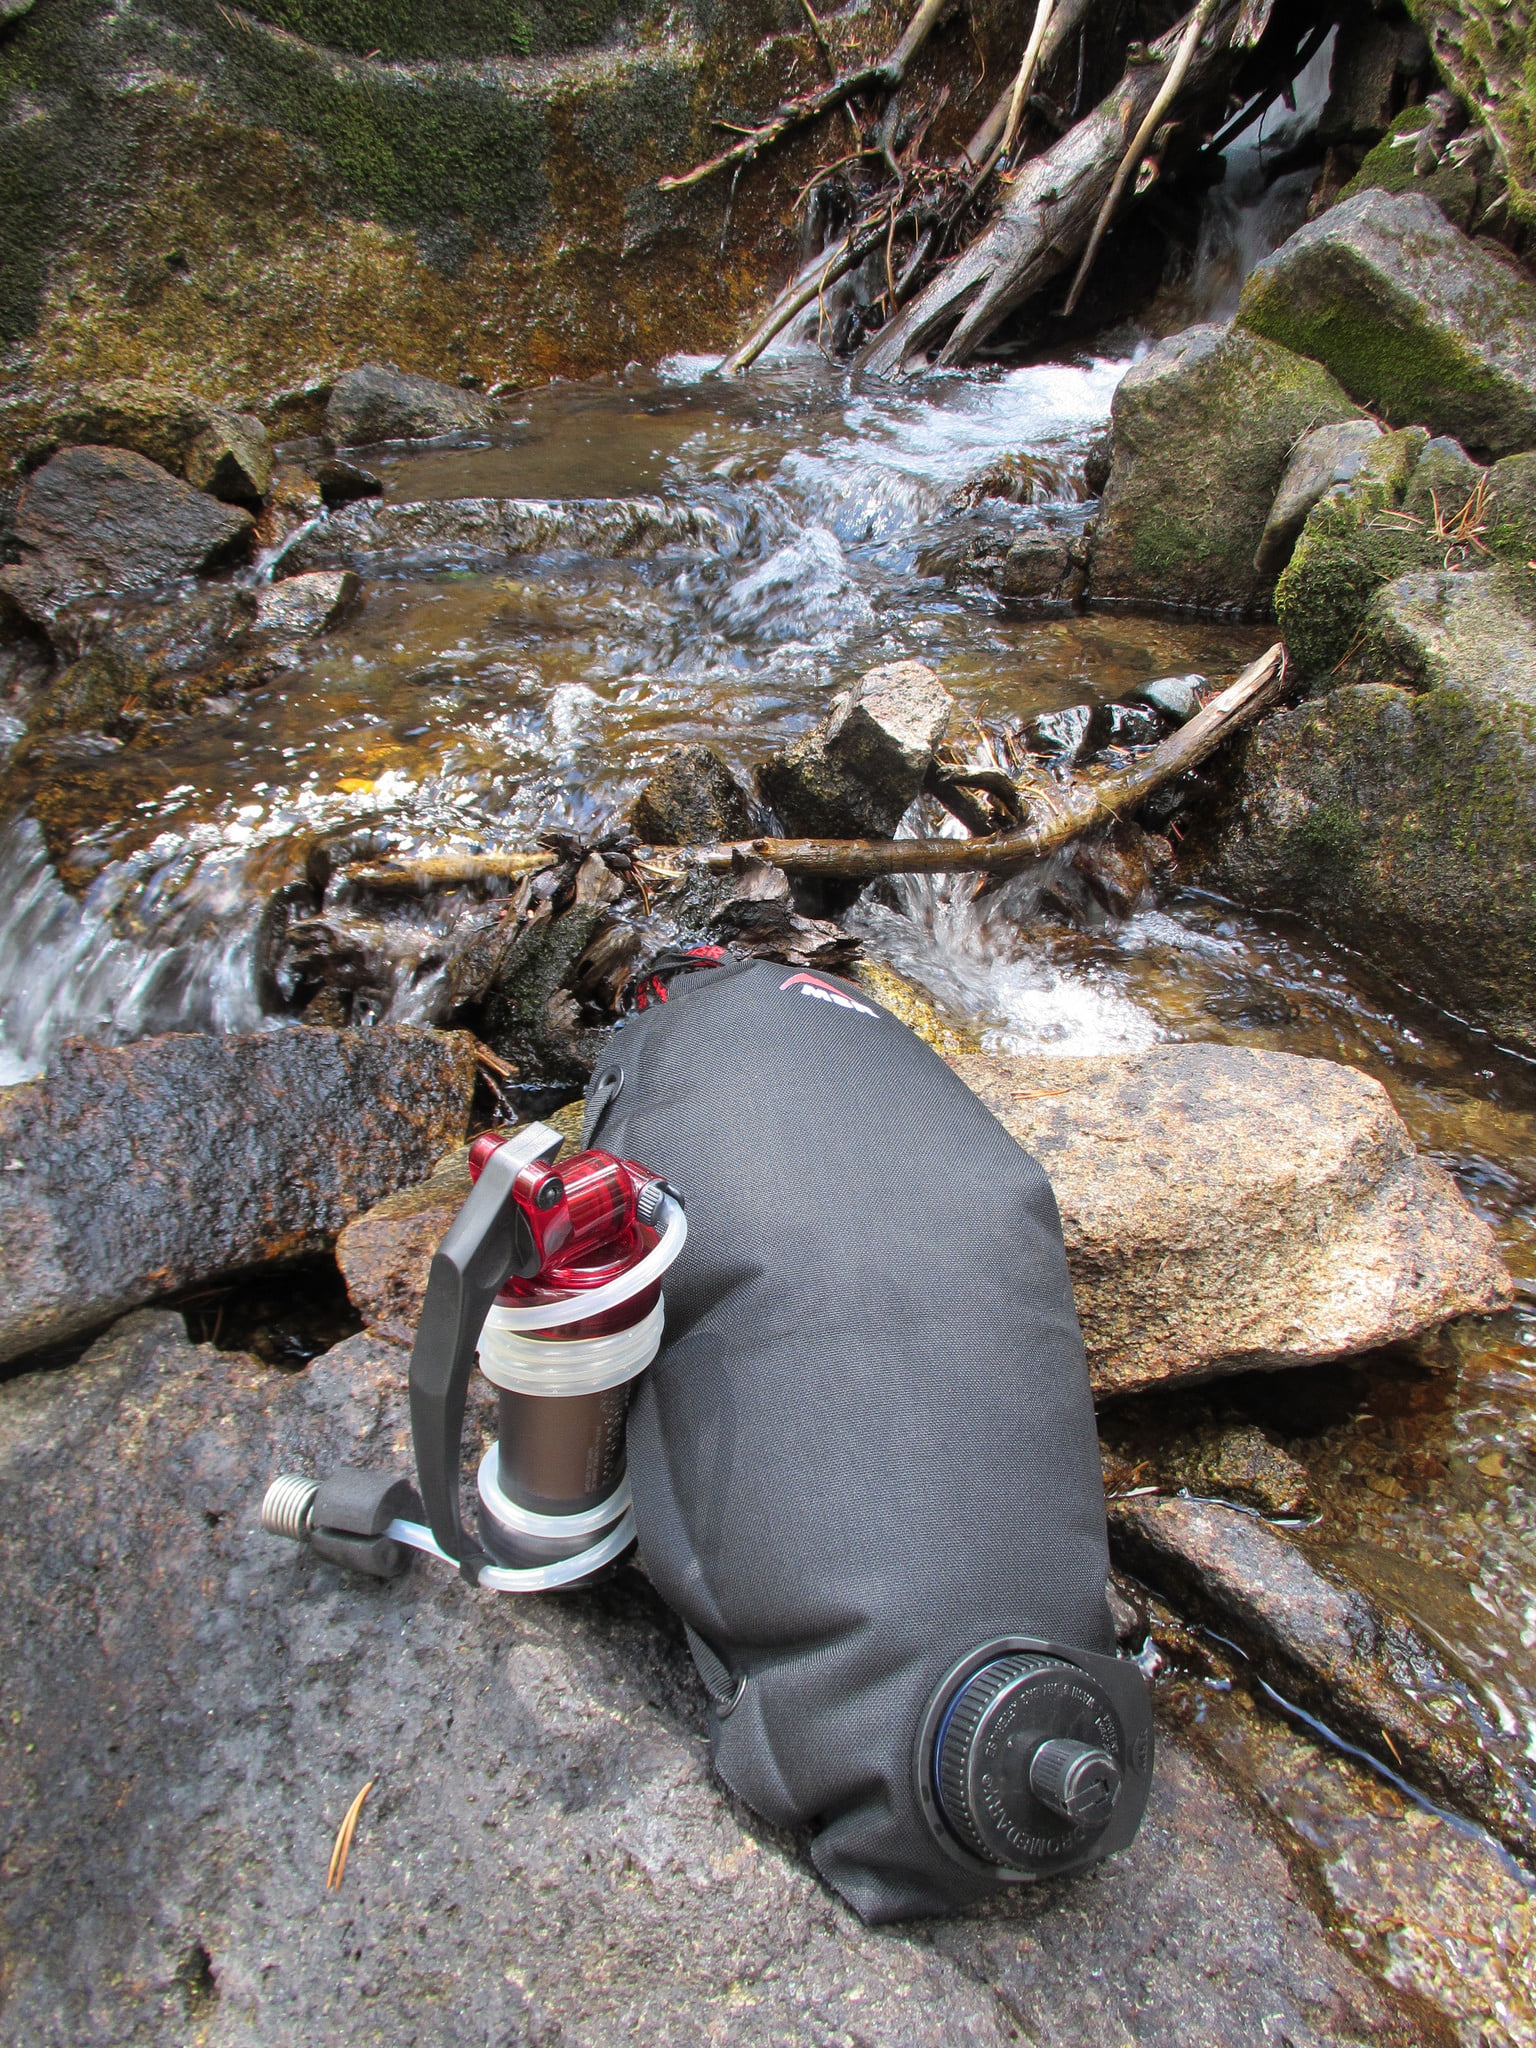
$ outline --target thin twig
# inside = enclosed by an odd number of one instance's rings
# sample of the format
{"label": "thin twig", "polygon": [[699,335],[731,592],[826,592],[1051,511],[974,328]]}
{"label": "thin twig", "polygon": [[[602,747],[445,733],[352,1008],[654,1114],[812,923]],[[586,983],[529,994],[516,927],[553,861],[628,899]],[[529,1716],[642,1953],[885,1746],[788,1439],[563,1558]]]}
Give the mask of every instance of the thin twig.
{"label": "thin twig", "polygon": [[727,150],[679,175],[666,174],[657,181],[661,190],[673,190],[692,186],[735,164],[747,162],[799,126],[815,120],[864,90],[893,91],[903,82],[908,66],[935,24],[948,0],[923,0],[896,49],[886,60],[837,77],[830,84],[781,104],[774,116],[754,129],[744,131],[742,140]]}
{"label": "thin twig", "polygon": [[1064,317],[1074,312],[1101,244],[1131,178],[1139,166],[1147,146],[1179,92],[1200,41],[1223,0],[1200,0],[1174,53],[1162,83],[1121,162],[1096,219],[1062,312]]}
{"label": "thin twig", "polygon": [[1030,90],[1039,66],[1040,55],[1054,9],[1054,0],[1038,0],[1034,24],[1013,86],[1002,136],[983,170],[1002,158],[1010,156],[1015,144]]}
{"label": "thin twig", "polygon": [[371,1790],[378,1780],[375,1776],[366,1783],[351,1802],[338,1830],[332,1850],[325,1888],[328,1893],[339,1890],[363,1806]]}

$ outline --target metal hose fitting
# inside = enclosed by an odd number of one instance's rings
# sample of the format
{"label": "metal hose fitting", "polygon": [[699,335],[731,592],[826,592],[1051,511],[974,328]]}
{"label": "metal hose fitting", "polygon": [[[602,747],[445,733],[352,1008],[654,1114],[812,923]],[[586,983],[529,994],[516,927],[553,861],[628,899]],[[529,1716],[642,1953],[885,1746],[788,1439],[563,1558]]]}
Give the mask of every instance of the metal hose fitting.
{"label": "metal hose fitting", "polygon": [[260,1518],[263,1529],[268,1533],[299,1542],[307,1541],[310,1534],[312,1506],[319,1490],[318,1481],[294,1475],[278,1475],[270,1484],[263,1499]]}

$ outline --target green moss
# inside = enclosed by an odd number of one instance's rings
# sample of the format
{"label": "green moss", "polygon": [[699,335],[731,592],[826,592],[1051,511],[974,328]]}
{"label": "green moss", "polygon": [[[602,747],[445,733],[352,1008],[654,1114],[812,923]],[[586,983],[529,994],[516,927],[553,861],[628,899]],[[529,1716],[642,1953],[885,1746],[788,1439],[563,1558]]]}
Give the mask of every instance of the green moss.
{"label": "green moss", "polygon": [[1488,203],[1475,172],[1444,159],[1431,173],[1419,177],[1414,169],[1415,152],[1411,142],[1397,142],[1397,137],[1417,137],[1431,116],[1422,104],[1404,109],[1391,123],[1386,135],[1367,155],[1355,177],[1345,186],[1339,196],[1343,201],[1370,187],[1393,192],[1420,192],[1434,201],[1454,224],[1469,231]]}
{"label": "green moss", "polygon": [[1204,878],[1244,902],[1299,912],[1392,976],[1515,1044],[1536,1047],[1536,717],[1528,707],[1447,684],[1418,697],[1383,683],[1345,687],[1316,702],[1272,717],[1259,728],[1244,758],[1237,803]]}
{"label": "green moss", "polygon": [[1438,403],[1442,394],[1453,394],[1464,412],[1497,415],[1506,402],[1506,384],[1442,329],[1419,326],[1408,329],[1340,296],[1319,309],[1303,303],[1284,281],[1256,272],[1244,293],[1243,325],[1295,352],[1326,364],[1344,387],[1361,402],[1388,419],[1408,423],[1424,412],[1427,393]]}
{"label": "green moss", "polygon": [[1313,509],[1275,590],[1275,612],[1293,658],[1305,676],[1316,683],[1333,673],[1357,643],[1371,599],[1381,586],[1412,569],[1444,566],[1446,545],[1437,541],[1432,523],[1399,512],[1415,476],[1415,465],[1427,438],[1422,429],[1405,429],[1376,442],[1350,485],[1325,497]]}

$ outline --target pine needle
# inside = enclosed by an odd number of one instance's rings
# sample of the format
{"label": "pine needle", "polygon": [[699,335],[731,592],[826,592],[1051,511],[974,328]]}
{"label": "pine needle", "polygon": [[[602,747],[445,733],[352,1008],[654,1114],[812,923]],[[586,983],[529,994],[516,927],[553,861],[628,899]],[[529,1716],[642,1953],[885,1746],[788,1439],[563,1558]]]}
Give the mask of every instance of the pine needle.
{"label": "pine needle", "polygon": [[377,1781],[376,1777],[370,1779],[361,1789],[350,1804],[338,1830],[332,1850],[325,1888],[327,1892],[338,1891],[342,1882],[350,1850],[364,1803]]}

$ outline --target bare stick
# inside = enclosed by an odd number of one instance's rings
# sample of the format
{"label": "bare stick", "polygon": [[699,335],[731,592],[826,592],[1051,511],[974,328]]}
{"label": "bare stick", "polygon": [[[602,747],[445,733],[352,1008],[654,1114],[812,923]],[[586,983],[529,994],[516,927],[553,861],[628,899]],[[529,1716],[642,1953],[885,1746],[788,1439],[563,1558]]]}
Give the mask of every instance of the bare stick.
{"label": "bare stick", "polygon": [[903,82],[908,66],[934,26],[948,0],[923,0],[895,51],[882,62],[839,77],[826,86],[783,103],[771,119],[750,130],[729,149],[681,174],[662,176],[657,182],[661,190],[675,190],[697,184],[734,164],[746,162],[796,128],[817,119],[863,90],[893,90]]}
{"label": "bare stick", "polygon": [[[1006,316],[1070,265],[1085,244],[1125,149],[1125,136],[1140,125],[1162,82],[1155,66],[1132,66],[1099,105],[1017,173],[990,225],[872,338],[858,359],[861,369],[892,376],[948,331],[935,359],[944,366],[964,363]],[[1228,0],[1210,35],[1198,45],[1178,98],[1180,108],[1223,92],[1231,72],[1226,37],[1237,7]],[[1156,53],[1172,54],[1188,27],[1188,18],[1153,46]],[[1072,8],[1058,3],[1055,22],[1071,21]]]}
{"label": "bare stick", "polygon": [[559,856],[549,851],[513,851],[484,855],[451,853],[409,862],[357,863],[348,866],[344,873],[348,884],[386,895],[420,895],[459,887],[501,884],[554,864]]}
{"label": "bare stick", "polygon": [[1139,166],[1147,147],[1181,89],[1198,43],[1213,19],[1221,0],[1200,0],[1176,49],[1154,101],[1143,118],[1104,198],[1063,308],[1064,317],[1074,312],[1105,234],[1129,182]]}
{"label": "bare stick", "polygon": [[757,839],[701,849],[689,856],[692,865],[716,872],[729,871],[740,857],[758,858],[791,873],[863,881],[899,873],[1008,872],[1047,857],[1084,833],[1134,809],[1163,784],[1199,764],[1230,735],[1254,722],[1284,691],[1287,665],[1283,645],[1275,644],[1189,722],[1132,767],[1096,782],[1078,781],[1062,789],[1042,822],[982,839],[917,838],[904,840]]}
{"label": "bare stick", "polygon": [[983,165],[983,169],[989,168],[994,161],[1010,155],[1015,144],[1030,90],[1039,66],[1041,52],[1054,8],[1054,0],[1038,0],[1034,24],[1010,96],[1008,111],[1002,135],[996,149]]}

